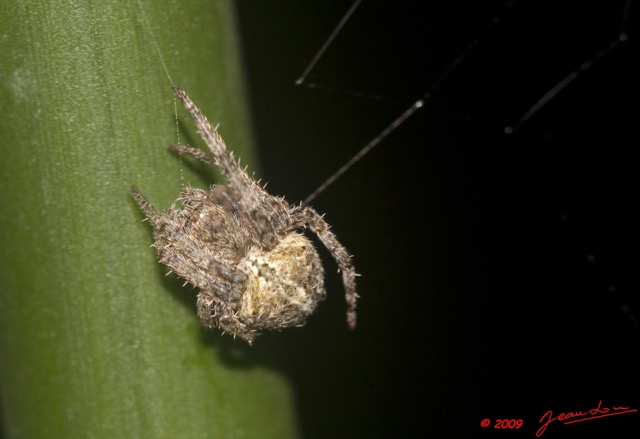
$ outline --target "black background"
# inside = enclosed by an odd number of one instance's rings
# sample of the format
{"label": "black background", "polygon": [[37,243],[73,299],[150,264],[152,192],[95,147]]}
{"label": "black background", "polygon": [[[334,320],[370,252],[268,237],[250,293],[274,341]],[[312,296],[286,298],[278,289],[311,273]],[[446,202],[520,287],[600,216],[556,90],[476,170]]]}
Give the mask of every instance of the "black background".
{"label": "black background", "polygon": [[[255,349],[267,349],[273,338],[292,346],[285,367],[294,379],[302,432],[305,438],[434,437],[534,437],[542,414],[592,410],[596,405],[640,408],[637,350],[640,342],[639,257],[637,198],[638,99],[634,8],[625,16],[623,1],[485,2],[455,1],[421,2],[364,1],[308,78],[316,89],[293,84],[352,3],[348,1],[241,1],[237,3],[256,135],[260,149],[263,177],[270,191],[292,202],[302,200],[429,89],[433,95],[419,111],[313,202],[352,254],[359,273],[359,326],[353,333],[346,330],[341,284],[333,262],[325,251],[329,297],[304,329],[263,336]],[[640,437],[638,412],[572,424],[554,423],[542,437]],[[546,93],[587,61],[596,61],[512,134],[504,134]],[[523,419],[524,426],[517,431],[493,429],[497,419]],[[629,40],[609,51],[624,26]],[[489,428],[479,426],[482,419],[492,420]]]}

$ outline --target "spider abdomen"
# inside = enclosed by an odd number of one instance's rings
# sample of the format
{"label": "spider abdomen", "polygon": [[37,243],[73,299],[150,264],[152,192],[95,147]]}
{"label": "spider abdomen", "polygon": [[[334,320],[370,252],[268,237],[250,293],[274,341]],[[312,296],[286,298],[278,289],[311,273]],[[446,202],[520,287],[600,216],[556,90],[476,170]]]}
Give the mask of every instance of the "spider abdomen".
{"label": "spider abdomen", "polygon": [[248,328],[257,331],[278,329],[304,325],[308,316],[312,314],[319,302],[325,298],[324,273],[319,255],[310,240],[300,233],[292,232],[284,236],[273,249],[265,251],[257,247],[252,247],[237,267],[248,276],[245,286],[245,290],[238,304],[236,315]]}

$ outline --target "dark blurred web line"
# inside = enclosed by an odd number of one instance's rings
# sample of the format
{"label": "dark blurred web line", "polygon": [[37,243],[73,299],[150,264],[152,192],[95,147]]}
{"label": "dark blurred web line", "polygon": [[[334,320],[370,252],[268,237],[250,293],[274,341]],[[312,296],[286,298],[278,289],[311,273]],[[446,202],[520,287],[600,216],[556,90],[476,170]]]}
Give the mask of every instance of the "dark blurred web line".
{"label": "dark blurred web line", "polygon": [[[464,60],[480,43],[486,35],[498,24],[509,9],[515,4],[517,0],[510,0],[504,6],[446,68],[442,72],[428,89],[422,95],[419,99],[414,102],[388,125],[347,162],[305,199],[302,204],[307,205],[382,141],[411,117],[431,98],[433,94],[462,64]],[[347,11],[313,57],[299,78],[295,81],[295,85],[331,91],[336,91],[335,87],[321,85],[307,81],[307,77],[318,63],[338,34],[344,27],[355,12],[362,0],[356,0]],[[380,95],[352,90],[348,90],[345,94],[380,100]]]}
{"label": "dark blurred web line", "polygon": [[[509,0],[492,18],[475,37],[442,72],[423,94],[370,141],[357,153],[304,200],[302,204],[307,205],[388,136],[416,113],[463,63],[470,53],[476,49],[484,39],[501,21],[517,0]],[[632,0],[626,0],[622,8],[619,32],[614,38],[559,81],[530,106],[512,125],[502,127],[502,132],[506,135],[524,134],[521,129],[537,114],[564,90],[580,77],[585,74],[595,65],[601,62],[628,40],[628,29]],[[356,0],[351,5],[295,82],[299,86],[331,92],[337,92],[361,98],[381,100],[381,95],[355,90],[346,90],[331,86],[314,83],[306,80],[315,67],[325,54],[340,32],[348,23],[363,0]],[[554,200],[559,221],[565,225],[580,249],[587,263],[594,265],[596,258],[569,220],[568,214],[560,208],[558,201]],[[640,329],[640,322],[629,304],[619,295],[622,311],[633,328]],[[620,293],[614,283],[609,283],[607,290],[608,294]],[[537,171],[531,170],[540,187],[546,188]],[[553,199],[548,188],[544,191]]]}
{"label": "dark blurred web line", "polygon": [[[612,40],[563,78],[543,95],[511,126],[504,127],[504,133],[508,135],[519,133],[522,127],[528,122],[544,107],[564,90],[580,77],[586,73],[595,65],[603,61],[629,39],[628,28],[632,0],[626,0],[622,8],[619,32]],[[548,198],[552,200],[555,207],[557,217],[572,237],[580,250],[587,264],[591,265],[597,272],[597,261],[599,260],[587,244],[587,241],[574,227],[566,210],[560,207],[560,203],[551,195],[552,191],[547,186],[537,170],[532,166],[530,171],[540,187],[545,191]],[[624,292],[619,291],[614,282],[607,282],[606,292],[610,295],[617,294],[616,299],[620,306],[620,310],[631,326],[636,329],[640,329],[640,322],[634,312],[633,308],[623,296]],[[607,275],[600,273],[603,278]]]}
{"label": "dark blurred web line", "polygon": [[345,15],[340,20],[337,25],[313,57],[301,75],[296,81],[296,85],[305,85],[309,87],[313,87],[312,83],[306,83],[306,78],[332,43],[338,34],[346,24],[360,4],[362,0],[356,0],[347,11]]}
{"label": "dark blurred web line", "polygon": [[620,45],[628,40],[627,28],[632,0],[626,0],[622,13],[621,26],[617,36],[605,46],[585,61],[563,78],[531,106],[516,122],[513,126],[507,126],[504,130],[506,134],[511,134],[517,131],[547,104],[559,94],[563,90],[599,62],[616,50]]}

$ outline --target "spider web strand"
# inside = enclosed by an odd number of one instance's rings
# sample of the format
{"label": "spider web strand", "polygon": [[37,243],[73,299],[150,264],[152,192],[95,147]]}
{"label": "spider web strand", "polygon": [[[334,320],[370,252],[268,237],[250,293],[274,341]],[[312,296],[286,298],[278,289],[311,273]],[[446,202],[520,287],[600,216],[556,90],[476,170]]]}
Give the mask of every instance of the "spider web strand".
{"label": "spider web strand", "polygon": [[425,104],[423,100],[418,100],[406,110],[356,154],[336,172],[330,177],[302,202],[302,206],[307,205],[328,187],[378,144],[386,137],[403,123]]}
{"label": "spider web strand", "polygon": [[[299,78],[295,82],[296,85],[303,85],[308,75],[315,66],[341,30],[346,24],[361,2],[363,0],[356,0],[342,18],[318,51],[314,56]],[[313,87],[312,83],[310,86]]]}
{"label": "spider web strand", "polygon": [[576,69],[570,73],[547,92],[526,111],[514,125],[505,127],[504,130],[506,134],[511,134],[518,130],[563,90],[588,70],[596,63],[614,50],[627,39],[626,34],[620,34],[620,36],[606,47],[598,52],[592,57],[583,63]]}

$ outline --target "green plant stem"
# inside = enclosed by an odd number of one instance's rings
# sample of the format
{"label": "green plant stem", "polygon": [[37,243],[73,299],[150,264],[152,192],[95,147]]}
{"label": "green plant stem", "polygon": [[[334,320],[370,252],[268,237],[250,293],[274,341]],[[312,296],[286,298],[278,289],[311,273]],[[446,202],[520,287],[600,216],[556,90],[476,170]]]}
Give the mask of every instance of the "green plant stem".
{"label": "green plant stem", "polygon": [[249,130],[232,4],[228,1],[128,1],[92,2],[83,0],[66,2],[0,2],[0,152],[0,392],[4,438],[94,438],[121,437],[178,438],[230,437],[288,438],[297,435],[289,383],[273,366],[279,348],[250,350],[241,342],[202,329],[196,317],[192,289],[184,288],[157,263],[149,227],[128,193],[133,184],[160,208],[167,208],[185,184],[206,185],[187,163],[166,151],[169,143],[194,141],[192,124],[171,93],[172,82],[184,88],[214,123],[218,123],[228,145],[251,167]]}

